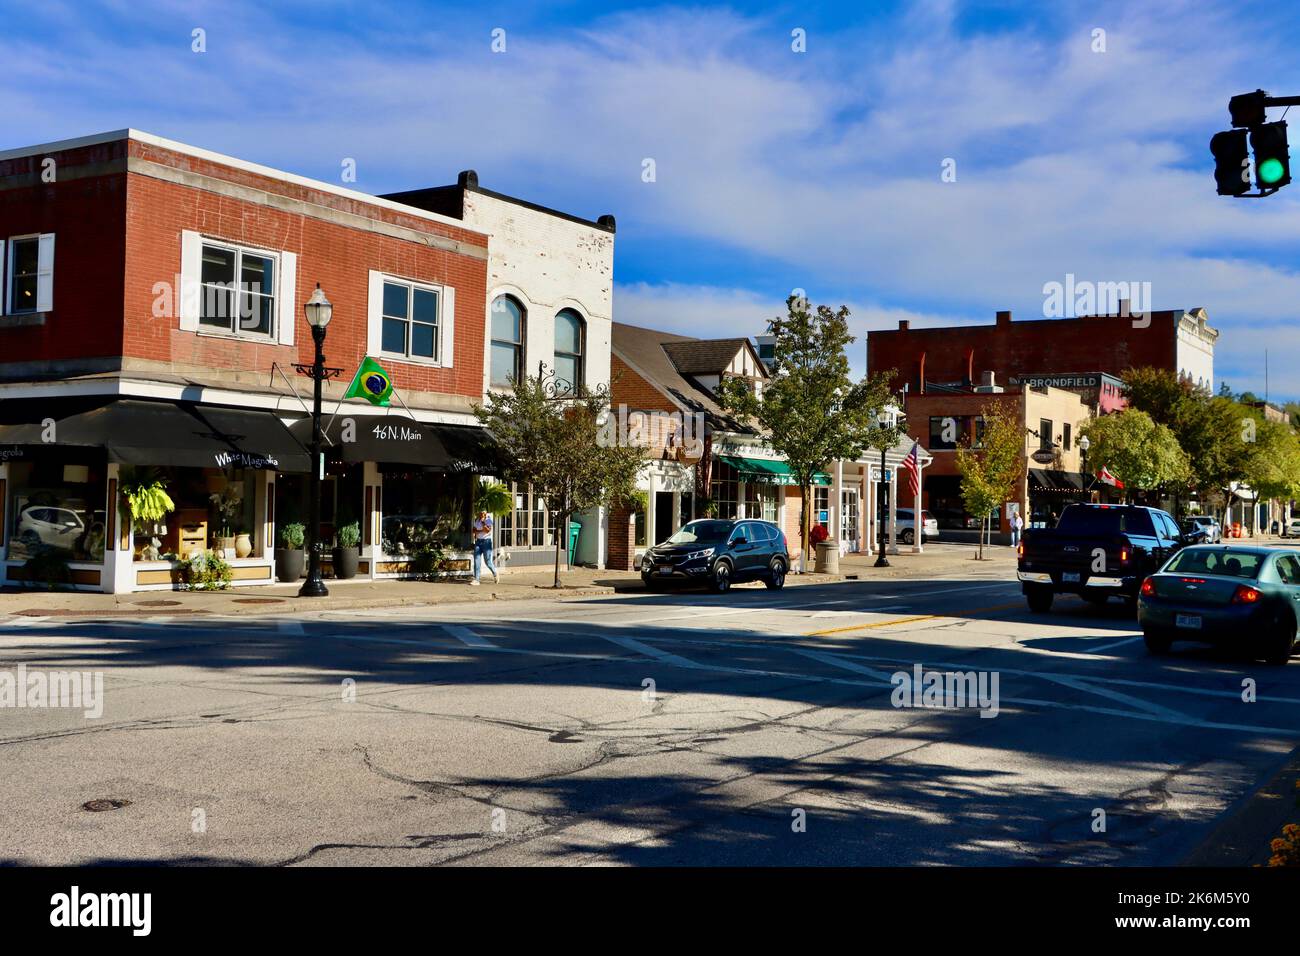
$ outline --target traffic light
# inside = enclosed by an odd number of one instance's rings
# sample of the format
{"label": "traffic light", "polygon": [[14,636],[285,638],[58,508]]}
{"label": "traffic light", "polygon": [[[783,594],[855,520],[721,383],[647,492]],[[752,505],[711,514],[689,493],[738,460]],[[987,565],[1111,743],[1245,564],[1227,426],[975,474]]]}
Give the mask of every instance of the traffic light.
{"label": "traffic light", "polygon": [[1245,128],[1257,126],[1263,124],[1266,118],[1265,114],[1267,95],[1263,90],[1257,90],[1251,93],[1242,94],[1231,97],[1229,104],[1231,124],[1234,128]]}
{"label": "traffic light", "polygon": [[1255,176],[1257,185],[1260,190],[1281,188],[1291,182],[1286,125],[1285,120],[1255,126],[1249,131],[1250,144],[1254,154]]}
{"label": "traffic light", "polygon": [[1218,195],[1241,196],[1249,191],[1248,131],[1244,129],[1236,129],[1218,133],[1210,140],[1210,148],[1215,160],[1215,175]]}

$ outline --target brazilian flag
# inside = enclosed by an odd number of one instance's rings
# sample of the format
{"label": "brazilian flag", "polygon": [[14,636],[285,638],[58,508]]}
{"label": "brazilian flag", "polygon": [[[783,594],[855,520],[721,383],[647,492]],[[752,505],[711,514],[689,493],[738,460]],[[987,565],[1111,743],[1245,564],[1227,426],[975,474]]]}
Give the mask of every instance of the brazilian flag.
{"label": "brazilian flag", "polygon": [[344,398],[362,397],[374,405],[388,408],[393,388],[391,376],[380,364],[370,357],[366,356],[357,371],[346,393]]}

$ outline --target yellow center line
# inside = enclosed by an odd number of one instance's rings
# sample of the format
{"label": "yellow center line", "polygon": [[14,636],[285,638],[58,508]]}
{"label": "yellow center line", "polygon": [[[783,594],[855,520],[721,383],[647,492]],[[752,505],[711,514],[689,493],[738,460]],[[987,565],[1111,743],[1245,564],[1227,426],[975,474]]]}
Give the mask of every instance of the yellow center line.
{"label": "yellow center line", "polygon": [[822,636],[905,624],[947,618],[968,618],[981,614],[1023,606],[1022,602],[1017,601],[996,605],[942,614],[929,614],[847,626],[807,632],[802,636]]}

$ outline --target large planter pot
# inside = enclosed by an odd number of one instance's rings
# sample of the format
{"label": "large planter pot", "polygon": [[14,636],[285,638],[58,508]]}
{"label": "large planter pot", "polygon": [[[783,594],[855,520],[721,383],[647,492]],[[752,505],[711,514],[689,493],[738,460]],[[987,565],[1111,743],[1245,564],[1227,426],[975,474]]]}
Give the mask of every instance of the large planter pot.
{"label": "large planter pot", "polygon": [[340,579],[350,579],[357,575],[360,549],[356,547],[350,548],[333,548],[332,558],[334,577]]}
{"label": "large planter pot", "polygon": [[276,576],[281,582],[290,583],[295,583],[302,578],[305,565],[305,551],[301,549],[276,549],[275,558]]}
{"label": "large planter pot", "polygon": [[234,543],[234,552],[236,557],[241,559],[246,558],[252,553],[253,547],[251,540],[251,535],[244,533],[236,536]]}

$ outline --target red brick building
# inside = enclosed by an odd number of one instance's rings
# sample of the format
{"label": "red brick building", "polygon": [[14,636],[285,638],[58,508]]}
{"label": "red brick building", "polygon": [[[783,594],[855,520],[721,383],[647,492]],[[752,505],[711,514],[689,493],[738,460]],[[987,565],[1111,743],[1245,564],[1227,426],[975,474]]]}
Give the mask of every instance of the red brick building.
{"label": "red brick building", "polygon": [[994,324],[912,329],[908,320],[900,320],[898,330],[871,331],[867,338],[867,359],[869,372],[896,369],[895,388],[924,393],[929,383],[975,386],[981,372],[994,372],[998,383],[1009,384],[1025,376],[1101,373],[1118,378],[1128,368],[1150,366],[1173,370],[1212,391],[1213,387],[1213,351],[1218,332],[1208,325],[1204,309],[1155,311],[1143,316],[1111,315],[1013,321],[1010,311],[997,312]]}
{"label": "red brick building", "polygon": [[[28,579],[32,557],[57,552],[76,586],[111,591],[172,588],[184,579],[188,555],[216,550],[228,556],[235,585],[273,582],[281,527],[305,519],[307,380],[293,366],[311,363],[315,348],[301,309],[318,282],[334,306],[324,345],[326,364],[340,371],[325,387],[327,435],[324,535],[355,522],[361,535],[360,574],[372,577],[402,573],[425,534],[461,528],[471,503],[474,477],[495,467],[472,408],[485,395],[488,346],[500,350],[486,316],[504,268],[492,264],[491,233],[466,212],[445,214],[315,181],[132,130],[0,152],[0,583]],[[533,338],[517,347],[519,367],[564,355],[574,375],[598,383],[608,376],[608,310],[596,295],[570,284],[569,299],[523,277],[510,290],[533,305]],[[138,466],[157,469],[177,507],[167,520],[146,527],[123,516],[120,488]],[[342,396],[365,356],[375,357],[393,379],[396,397],[387,409]],[[573,266],[612,274],[612,219],[590,229],[603,239],[592,259]],[[572,218],[491,193],[491,203],[581,229]],[[463,552],[453,555],[452,569],[467,567]]]}

